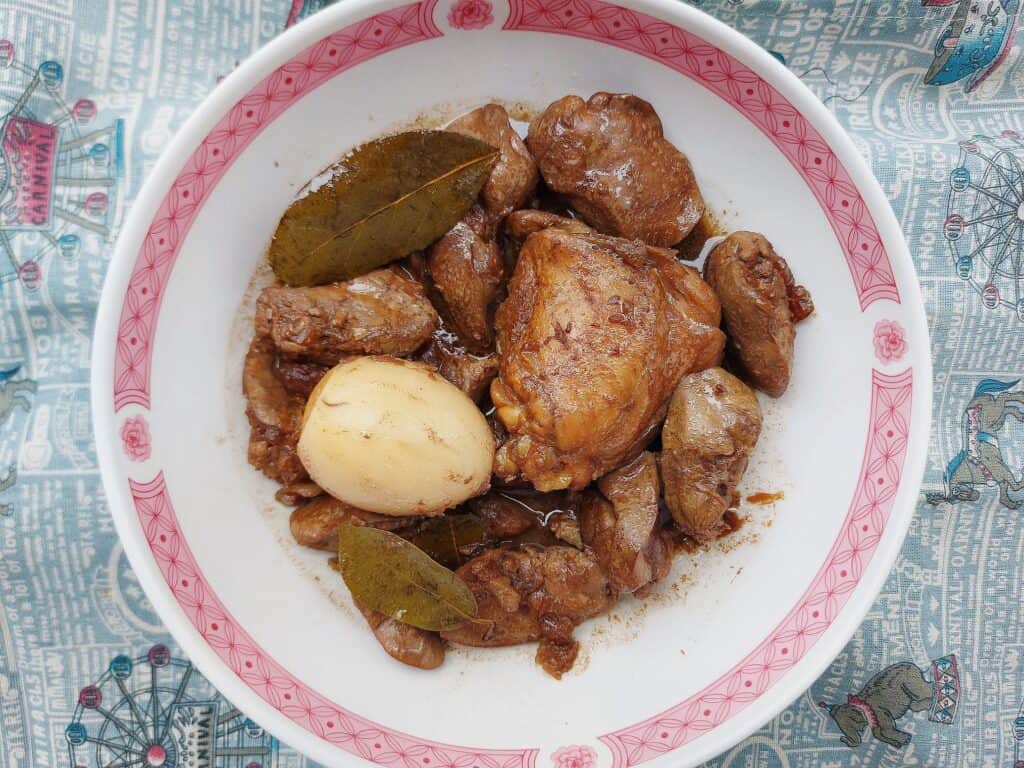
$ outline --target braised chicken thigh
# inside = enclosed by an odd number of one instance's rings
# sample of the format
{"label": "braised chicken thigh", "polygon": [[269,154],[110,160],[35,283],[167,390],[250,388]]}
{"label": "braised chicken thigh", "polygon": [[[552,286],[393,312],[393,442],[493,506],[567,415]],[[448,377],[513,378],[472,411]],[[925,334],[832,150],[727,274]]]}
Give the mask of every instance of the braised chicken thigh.
{"label": "braised chicken thigh", "polygon": [[582,487],[634,456],[655,434],[672,392],[682,373],[716,363],[723,346],[717,298],[694,270],[639,242],[592,234],[573,233],[554,227],[531,234],[524,243],[504,301],[495,317],[500,376],[491,384],[491,397],[510,438],[498,449],[494,473],[504,480],[520,476],[541,490]]}

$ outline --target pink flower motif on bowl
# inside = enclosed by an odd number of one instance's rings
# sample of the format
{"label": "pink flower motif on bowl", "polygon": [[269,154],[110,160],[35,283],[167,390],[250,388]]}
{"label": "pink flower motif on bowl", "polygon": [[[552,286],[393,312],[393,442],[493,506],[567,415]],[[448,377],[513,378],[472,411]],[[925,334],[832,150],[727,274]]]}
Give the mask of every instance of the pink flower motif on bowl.
{"label": "pink flower motif on bowl", "polygon": [[492,4],[487,0],[457,0],[449,11],[447,18],[451,27],[464,30],[476,30],[485,28],[494,21]]}
{"label": "pink flower motif on bowl", "polygon": [[877,358],[884,363],[894,362],[903,357],[907,350],[906,331],[898,322],[887,320],[881,320],[874,326],[874,347]]}
{"label": "pink flower motif on bowl", "polygon": [[120,433],[125,454],[133,461],[144,461],[151,456],[151,440],[147,422],[141,415],[127,419],[122,426]]}
{"label": "pink flower motif on bowl", "polygon": [[555,768],[592,768],[596,763],[597,757],[596,753],[591,747],[584,745],[569,745],[558,749],[551,755]]}

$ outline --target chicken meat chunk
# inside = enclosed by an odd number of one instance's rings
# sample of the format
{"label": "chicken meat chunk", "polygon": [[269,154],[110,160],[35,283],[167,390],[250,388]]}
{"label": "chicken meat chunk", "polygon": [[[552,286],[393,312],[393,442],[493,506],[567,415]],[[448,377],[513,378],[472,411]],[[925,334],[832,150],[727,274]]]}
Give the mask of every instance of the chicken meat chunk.
{"label": "chicken meat chunk", "polygon": [[246,413],[250,426],[248,460],[251,465],[272,479],[285,485],[307,480],[308,475],[297,454],[297,448],[305,399],[287,390],[274,373],[275,350],[269,339],[257,335],[250,344],[243,366],[243,393],[246,399]]}
{"label": "chicken meat chunk", "polygon": [[298,544],[312,548],[336,553],[338,548],[338,531],[340,526],[345,525],[366,526],[388,531],[393,531],[415,524],[421,518],[399,517],[377,514],[359,509],[329,495],[321,495],[296,508],[290,515],[289,524],[293,537]]}
{"label": "chicken meat chunk", "polygon": [[487,393],[491,382],[497,374],[498,366],[497,356],[493,352],[483,355],[474,355],[449,337],[448,333],[437,331],[420,354],[420,360],[435,368],[439,374],[457,387],[475,402],[480,402]]}
{"label": "chicken meat chunk", "polygon": [[313,390],[329,369],[327,366],[277,355],[274,364],[274,374],[286,390],[305,399],[309,397]]}
{"label": "chicken meat chunk", "polygon": [[448,130],[478,139],[498,149],[499,155],[480,194],[478,202],[462,220],[427,251],[427,265],[432,281],[432,296],[445,321],[472,353],[485,354],[493,348],[493,308],[505,280],[504,259],[496,238],[498,227],[510,212],[523,205],[533,192],[538,180],[537,168],[524,143],[511,125],[506,111],[500,105],[488,104],[459,117],[448,126]]}
{"label": "chicken meat chunk", "polygon": [[776,253],[770,242],[760,234],[742,231],[733,233],[714,247],[708,256],[704,269],[705,278],[715,291],[722,305],[723,324],[728,336],[729,351],[747,382],[775,398],[781,396],[789,386],[797,323],[811,314],[815,308],[806,288],[797,284],[786,261]]}
{"label": "chicken meat chunk", "polygon": [[557,678],[571,667],[578,646],[571,633],[576,625],[607,610],[615,602],[614,591],[595,559],[586,552],[567,546],[526,546],[518,549],[503,548],[490,550],[464,564],[456,572],[474,594],[478,607],[478,620],[441,633],[444,639],[465,645],[489,647],[510,645],[541,640],[537,659],[548,672]]}
{"label": "chicken meat chunk", "polygon": [[278,352],[285,357],[301,358],[308,363],[332,366],[352,354],[404,356],[413,353],[430,337],[438,323],[438,316],[420,284],[396,268],[386,268],[344,282],[314,287],[267,287],[256,300],[256,334],[271,339]]}
{"label": "chicken meat chunk", "polygon": [[493,348],[493,307],[505,281],[505,265],[501,250],[493,237],[485,237],[484,210],[478,205],[427,251],[427,265],[432,283],[432,297],[446,323],[467,349],[474,353],[485,354]]}
{"label": "chicken meat chunk", "polygon": [[655,434],[677,382],[684,373],[718,364],[725,339],[718,328],[720,312],[717,299],[695,270],[642,243],[548,228],[530,235],[524,243],[504,301],[496,314],[496,336],[500,375],[490,386],[497,417],[510,435],[496,452],[495,473],[503,483],[522,478],[540,490],[579,489],[635,456]]}
{"label": "chicken meat chunk", "polygon": [[701,218],[705,205],[687,157],[664,137],[662,123],[651,104],[633,95],[599,92],[586,101],[578,96],[567,96],[549,105],[530,125],[527,144],[549,189],[564,195],[584,220],[604,233],[639,239],[656,246],[672,246],[687,236]]}
{"label": "chicken meat chunk", "polygon": [[762,417],[756,395],[741,381],[721,368],[714,368],[683,377],[673,396],[662,432],[662,450],[659,461],[665,504],[682,532],[699,541],[714,537],[715,531],[724,514],[736,502],[736,488],[745,470],[760,433]]}
{"label": "chicken meat chunk", "polygon": [[667,576],[671,563],[671,544],[658,528],[660,487],[656,458],[651,452],[644,452],[628,464],[602,477],[597,483],[597,491],[587,491],[579,519],[583,543],[590,548],[614,588],[619,592],[633,593]]}
{"label": "chicken meat chunk", "polygon": [[447,130],[475,138],[498,149],[499,156],[480,194],[479,200],[486,215],[486,228],[483,233],[491,240],[502,220],[512,211],[523,206],[533,193],[539,179],[538,170],[534,160],[522,139],[511,125],[509,116],[504,108],[496,104],[488,104],[459,117],[448,126]]}
{"label": "chicken meat chunk", "polygon": [[382,648],[393,658],[407,665],[426,670],[435,669],[443,663],[445,651],[443,642],[437,633],[428,631],[397,620],[364,605],[359,600],[354,600],[356,606],[362,614]]}

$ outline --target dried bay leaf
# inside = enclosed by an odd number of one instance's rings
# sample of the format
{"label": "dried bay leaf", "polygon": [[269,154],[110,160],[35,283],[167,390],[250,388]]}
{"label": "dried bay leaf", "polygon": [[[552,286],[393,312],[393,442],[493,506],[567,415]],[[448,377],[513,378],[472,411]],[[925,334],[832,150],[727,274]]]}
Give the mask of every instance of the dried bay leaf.
{"label": "dried bay leaf", "polygon": [[338,557],[341,574],[352,595],[368,607],[402,622],[430,631],[440,631],[454,628],[474,619],[477,613],[477,604],[471,591],[454,573],[433,560],[429,555],[395,534],[368,527],[344,525],[339,528]]}
{"label": "dried bay leaf", "polygon": [[331,179],[291,204],[279,223],[269,250],[269,261],[276,275],[290,285],[317,285],[358,276],[430,245],[455,225],[472,206],[498,155],[496,149],[476,139],[447,131],[408,131],[363,144],[333,166]]}
{"label": "dried bay leaf", "polygon": [[488,537],[480,518],[471,514],[456,514],[427,519],[419,526],[400,535],[416,546],[437,562],[448,568],[454,569],[466,562],[473,550],[487,543]]}

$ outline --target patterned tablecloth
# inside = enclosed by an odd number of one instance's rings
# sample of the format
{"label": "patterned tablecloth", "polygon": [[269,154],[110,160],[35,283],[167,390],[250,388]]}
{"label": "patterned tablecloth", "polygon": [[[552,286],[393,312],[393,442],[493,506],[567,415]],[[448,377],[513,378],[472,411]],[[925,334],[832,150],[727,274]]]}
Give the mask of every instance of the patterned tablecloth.
{"label": "patterned tablecloth", "polygon": [[[891,200],[916,262],[928,311],[935,365],[933,434],[923,492],[904,550],[866,621],[826,674],[774,721],[710,765],[751,767],[886,766],[1024,766],[1024,309],[1024,63],[1013,37],[1022,5],[1016,0],[706,0],[700,6],[768,49],[806,82],[846,126]],[[188,707],[166,707],[163,728],[187,728],[209,723],[219,766],[308,766],[312,763],[270,736],[211,688],[175,646],[132,575],[107,513],[98,471],[88,406],[90,335],[107,261],[123,215],[166,142],[222,75],[272,37],[325,3],[319,0],[0,0],[0,508],[0,768],[91,765],[140,766],[145,757],[95,742],[126,727],[118,714],[149,703],[151,685]],[[849,738],[850,722],[867,711],[903,710],[910,695],[918,704],[897,720],[898,736]],[[558,768],[589,768],[588,753],[543,756]],[[201,751],[176,755],[178,766],[207,766]],[[142,665],[153,672],[150,686],[124,683]]]}

